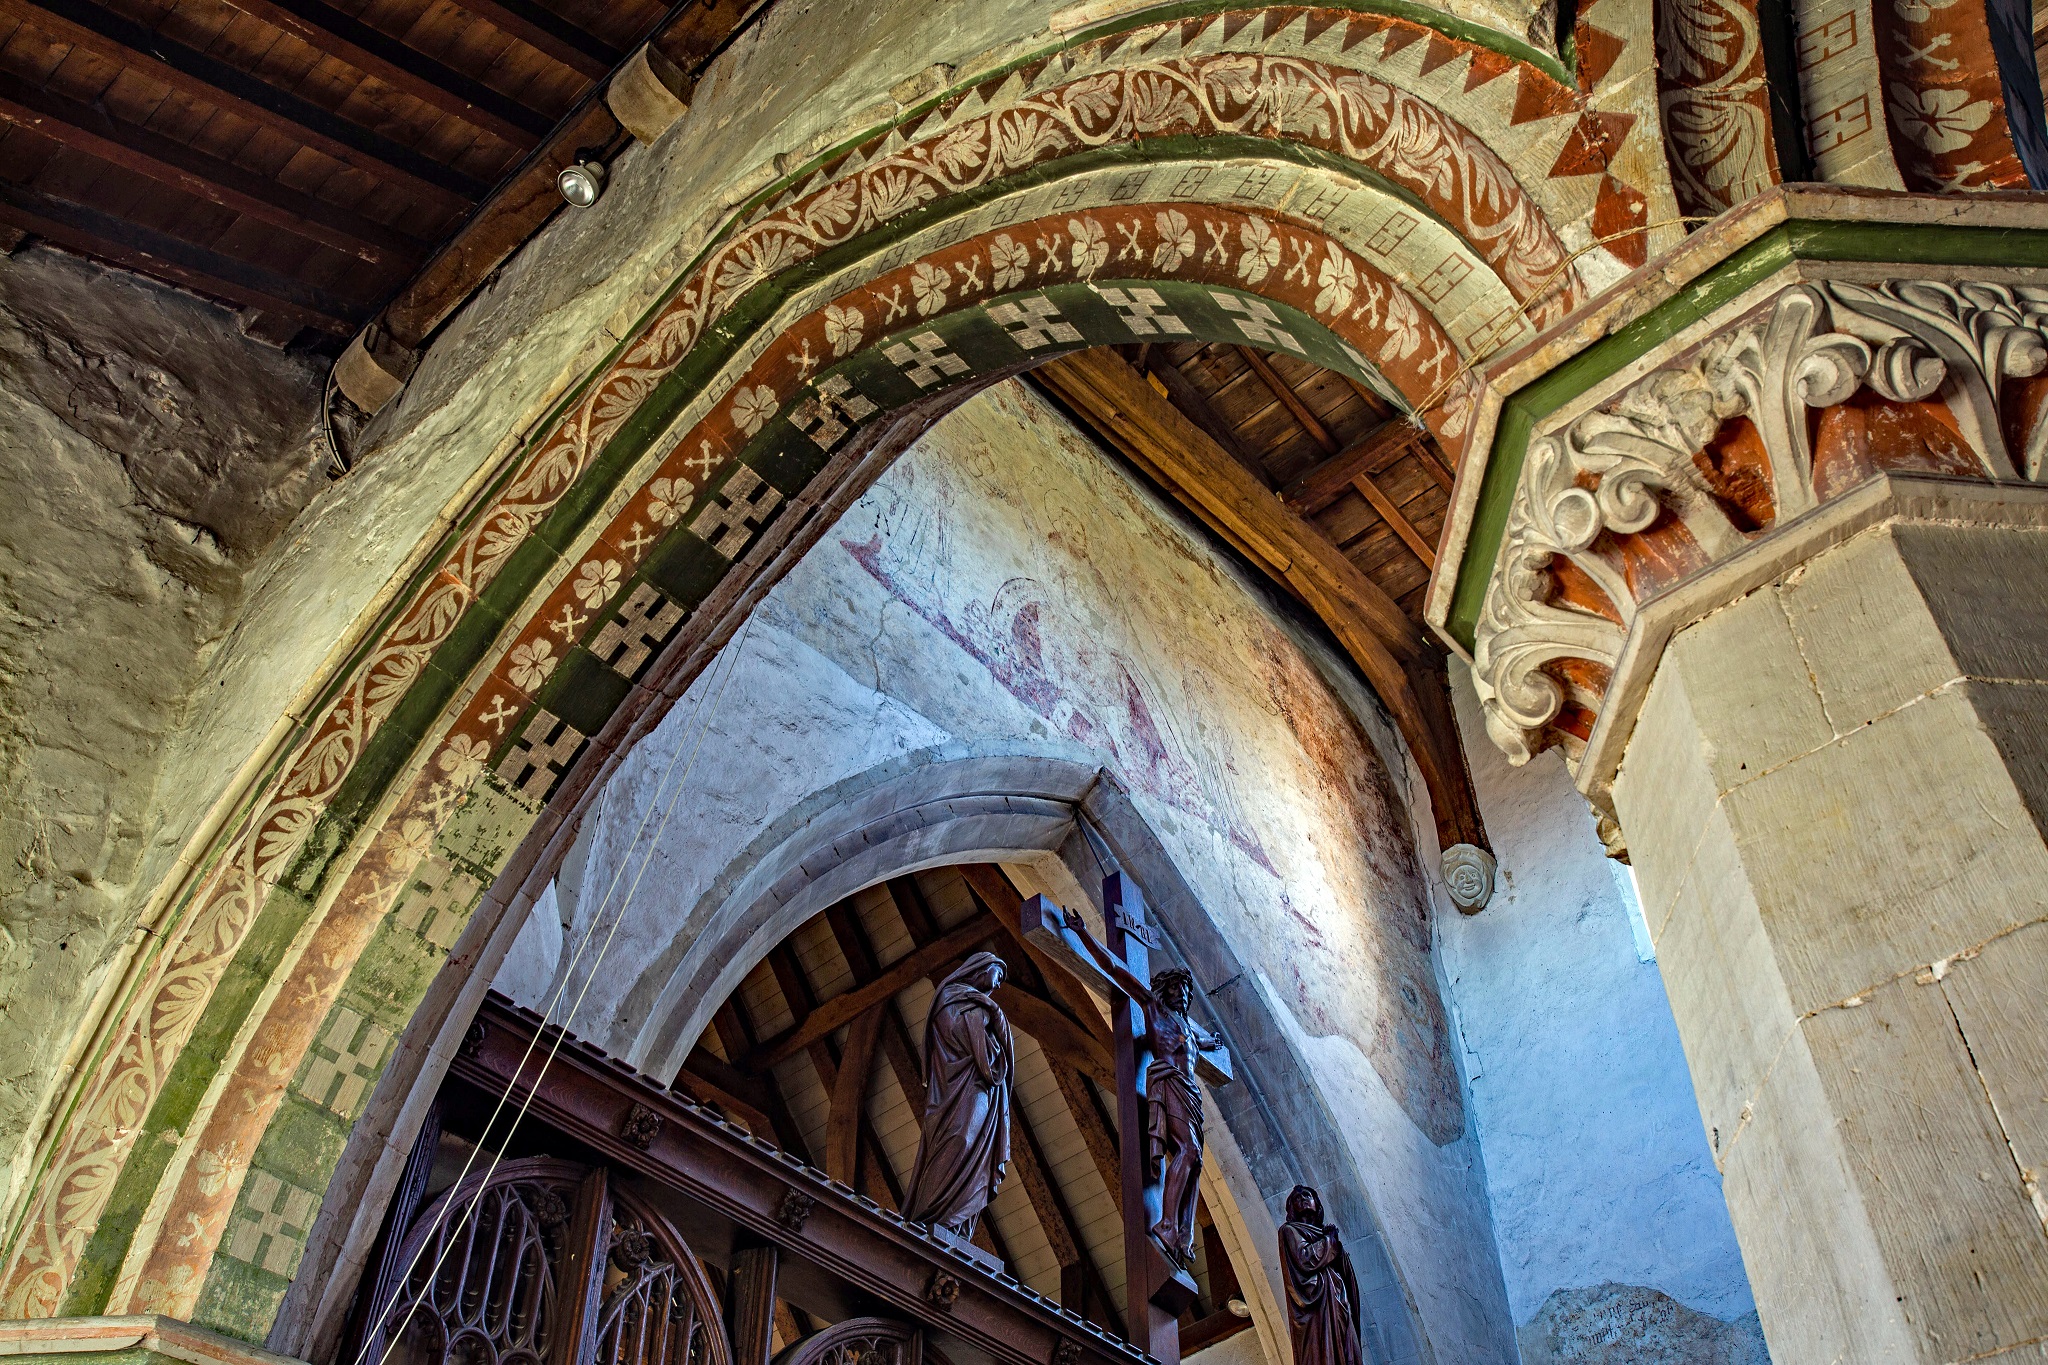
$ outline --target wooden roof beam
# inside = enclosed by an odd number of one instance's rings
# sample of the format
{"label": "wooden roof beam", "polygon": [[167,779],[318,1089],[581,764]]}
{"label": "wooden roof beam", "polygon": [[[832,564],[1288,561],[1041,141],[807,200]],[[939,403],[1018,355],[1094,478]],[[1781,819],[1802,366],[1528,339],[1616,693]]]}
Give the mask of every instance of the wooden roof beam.
{"label": "wooden roof beam", "polygon": [[200,293],[338,335],[352,333],[370,307],[145,226],[20,185],[0,181],[0,222],[79,252],[192,289]]}
{"label": "wooden roof beam", "polygon": [[619,125],[601,99],[592,99],[571,115],[479,207],[468,223],[437,253],[387,307],[383,315],[384,328],[398,347],[416,348],[472,294],[490,274],[564,206],[555,180],[583,148],[606,146],[621,135]]}
{"label": "wooden roof beam", "polygon": [[1375,475],[1402,459],[1416,442],[1428,434],[1405,417],[1397,417],[1376,427],[1351,446],[1311,468],[1279,490],[1280,499],[1293,511],[1305,517],[1314,515],[1342,496],[1360,474]]}
{"label": "wooden roof beam", "polygon": [[[856,1178],[841,1181],[856,1188],[866,1185],[869,1197],[883,1196],[889,1208],[901,1211],[905,1191],[887,1159],[887,1154],[862,1105],[849,1108],[852,1151],[847,1174]],[[793,1015],[807,1021],[822,1008],[787,938],[770,951],[767,960]],[[824,1089],[836,1100],[847,1057],[839,1052],[828,1035],[815,1038],[806,1047]],[[986,1226],[987,1248],[1007,1263],[1013,1263],[997,1229]],[[852,1058],[854,1065],[864,1067],[873,1059],[871,1050],[866,1058]],[[875,1178],[875,1185],[858,1178],[864,1174]],[[833,1139],[828,1117],[828,1143]],[[864,1151],[870,1159],[860,1160]]]}
{"label": "wooden roof beam", "polygon": [[383,180],[397,182],[440,203],[465,206],[482,198],[488,187],[473,178],[389,138],[269,84],[254,75],[165,36],[88,0],[0,0],[0,10],[57,40],[127,66],[194,99],[252,121],[298,143]]}
{"label": "wooden roof beam", "polygon": [[1332,503],[1348,488],[1355,489],[1428,569],[1435,570],[1434,547],[1372,477],[1412,452],[1427,465],[1430,457],[1415,448],[1429,439],[1426,431],[1404,418],[1397,418],[1374,429],[1364,439],[1306,472],[1280,492],[1283,502],[1300,515],[1311,515]]}
{"label": "wooden roof beam", "polygon": [[906,986],[960,957],[999,933],[998,926],[972,922],[913,951],[871,980],[810,1009],[792,1011],[798,1018],[790,1028],[758,1045],[738,1063],[744,1070],[772,1066],[850,1023],[878,1003],[886,1001]]}
{"label": "wooden roof beam", "polygon": [[687,1059],[670,1088],[685,1092],[700,1102],[709,1102],[736,1118],[759,1137],[774,1134],[774,1124],[765,1106],[747,1096],[759,1096],[765,1085],[759,1078],[744,1076],[700,1046]]}
{"label": "wooden roof beam", "polygon": [[[807,1144],[771,1072],[760,1075],[767,1116],[778,1144],[809,1165],[816,1166]],[[752,1022],[745,1012],[744,999],[736,990],[714,1013],[713,1026],[728,1057],[742,1057],[753,1045],[756,1036]]]}
{"label": "wooden roof beam", "polygon": [[1108,443],[1157,476],[1170,492],[1211,525],[1228,528],[1258,548],[1269,573],[1291,586],[1332,631],[1386,705],[1415,758],[1429,791],[1441,846],[1464,842],[1486,848],[1486,838],[1450,705],[1441,655],[1395,601],[1345,556],[1327,537],[1254,479],[1115,353],[1098,348],[1050,359],[1033,372]]}
{"label": "wooden roof beam", "polygon": [[1253,348],[1238,345],[1237,350],[1267,389],[1286,407],[1295,420],[1326,453],[1334,454],[1340,449],[1336,439],[1262,354]]}
{"label": "wooden roof beam", "polygon": [[1257,458],[1244,448],[1235,433],[1216,411],[1207,398],[1181,370],[1149,350],[1137,367],[1164,388],[1169,399],[1208,433],[1228,453],[1242,465],[1266,488],[1275,486],[1272,475]]}
{"label": "wooden roof beam", "polygon": [[555,121],[454,68],[448,67],[380,30],[318,0],[226,0],[233,8],[287,33],[329,56],[388,84],[407,95],[482,130],[523,151],[534,147],[548,132]]}
{"label": "wooden roof beam", "polygon": [[63,146],[273,226],[346,253],[370,265],[394,268],[417,263],[425,255],[425,245],[380,223],[248,171],[139,126],[117,122],[101,110],[32,85],[0,71],[0,118],[31,130]]}
{"label": "wooden roof beam", "polygon": [[460,6],[503,32],[591,80],[601,80],[624,59],[625,55],[534,0],[457,0]]}
{"label": "wooden roof beam", "polygon": [[1032,943],[1025,935],[1022,919],[1022,898],[999,868],[992,864],[976,864],[962,868],[965,880],[980,903],[991,913],[1009,938],[1041,974],[1048,989],[1048,998],[1065,1007],[1066,1011],[1088,1031],[1095,1032],[1105,1057],[1108,1050],[1107,1023],[1102,1021],[1090,991],[1066,967]]}
{"label": "wooden roof beam", "polygon": [[1394,502],[1367,474],[1361,473],[1352,480],[1353,486],[1365,499],[1427,569],[1433,572],[1436,564],[1434,548]]}

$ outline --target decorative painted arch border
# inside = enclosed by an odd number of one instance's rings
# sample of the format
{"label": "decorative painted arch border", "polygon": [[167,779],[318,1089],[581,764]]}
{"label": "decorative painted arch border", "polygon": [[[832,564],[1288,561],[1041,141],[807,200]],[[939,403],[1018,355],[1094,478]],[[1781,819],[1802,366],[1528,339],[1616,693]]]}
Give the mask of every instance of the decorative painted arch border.
{"label": "decorative painted arch border", "polygon": [[[137,976],[52,1140],[10,1244],[0,1311],[12,1316],[152,1308],[260,1337],[290,1280],[310,1213],[392,1041],[490,879],[511,857],[548,794],[655,649],[708,594],[759,529],[801,494],[851,427],[989,369],[1084,345],[1185,334],[1284,349],[1399,392],[1454,449],[1465,431],[1473,383],[1428,303],[1324,229],[1271,178],[1227,208],[1201,195],[1026,213],[1018,184],[1075,151],[1204,136],[1257,137],[1284,161],[1324,156],[1365,165],[1469,243],[1531,317],[1555,316],[1580,289],[1557,233],[1485,143],[1403,89],[1330,64],[1227,51],[1174,57],[1227,23],[1210,15],[1123,33],[1080,52],[1067,69],[1130,49],[1145,59],[1037,90],[1022,70],[980,86],[828,166],[717,242],[592,381],[577,391],[420,577],[261,799],[227,836]],[[1267,36],[1293,34],[1363,61],[1383,56],[1400,22],[1343,12],[1314,34],[1310,10],[1262,12]],[[1527,122],[1562,119],[1563,166],[1582,125],[1552,77],[1524,64],[1514,98]],[[1410,36],[1470,60],[1466,88],[1503,65],[1498,53],[1423,30]],[[941,241],[970,211],[1015,203],[1016,223]],[[841,259],[882,272],[828,301],[822,294]]]}

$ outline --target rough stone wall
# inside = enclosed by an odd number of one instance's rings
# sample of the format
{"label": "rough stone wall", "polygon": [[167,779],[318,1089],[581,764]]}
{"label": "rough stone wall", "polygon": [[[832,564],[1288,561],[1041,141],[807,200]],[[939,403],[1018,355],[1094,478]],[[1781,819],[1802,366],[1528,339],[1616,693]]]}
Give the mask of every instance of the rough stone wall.
{"label": "rough stone wall", "polygon": [[210,663],[230,634],[251,568],[325,479],[315,425],[321,382],[317,362],[282,354],[240,336],[229,314],[187,295],[39,247],[0,261],[0,1149],[10,1154],[9,1191],[23,1176],[25,1136],[56,1081],[66,1040],[208,799],[167,762]]}
{"label": "rough stone wall", "polygon": [[1212,918],[1273,1002],[1339,1126],[1438,1365],[1513,1361],[1515,1348],[1485,1210],[1479,1156],[1469,1125],[1430,944],[1430,907],[1405,808],[1377,740],[1375,706],[1326,647],[1298,633],[1231,566],[1031,393],[1012,383],[963,406],[895,464],[774,592],[659,730],[627,759],[600,798],[580,859],[535,910],[498,983],[538,1007],[565,981],[578,1032],[639,1063],[641,1040],[661,1026],[631,1007],[654,994],[638,976],[703,927],[722,873],[774,822],[857,774],[919,754],[1039,756],[1108,767],[1123,782]]}
{"label": "rough stone wall", "polygon": [[1591,816],[1555,752],[1513,769],[1487,737],[1467,670],[1456,668],[1454,688],[1476,791],[1501,867],[1500,889],[1481,916],[1439,915],[1438,932],[1507,1290],[1525,1365],[1749,1365],[1768,1361],[1753,1300],[1658,967],[1640,956],[1629,879],[1603,855]]}

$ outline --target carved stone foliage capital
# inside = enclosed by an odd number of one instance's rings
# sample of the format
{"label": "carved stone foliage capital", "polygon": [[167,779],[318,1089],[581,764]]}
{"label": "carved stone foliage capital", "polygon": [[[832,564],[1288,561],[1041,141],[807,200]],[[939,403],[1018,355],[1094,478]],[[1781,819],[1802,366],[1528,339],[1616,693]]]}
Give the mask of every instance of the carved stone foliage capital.
{"label": "carved stone foliage capital", "polygon": [[1603,708],[1607,688],[1643,602],[1705,572],[1880,471],[1913,470],[1955,477],[2042,480],[2048,454],[2048,380],[2032,383],[2048,369],[2048,287],[1901,278],[1875,285],[1832,280],[1797,284],[1559,429],[1535,438],[1528,449],[1474,637],[1475,676],[1490,737],[1516,764],[1557,743],[1575,760]]}

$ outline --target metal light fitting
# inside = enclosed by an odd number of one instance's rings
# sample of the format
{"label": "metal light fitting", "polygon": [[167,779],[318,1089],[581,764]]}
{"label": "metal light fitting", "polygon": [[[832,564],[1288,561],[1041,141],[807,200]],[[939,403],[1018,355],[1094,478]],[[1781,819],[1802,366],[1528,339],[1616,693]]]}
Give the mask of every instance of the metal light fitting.
{"label": "metal light fitting", "polygon": [[557,176],[557,187],[564,200],[574,208],[587,208],[594,204],[603,192],[606,182],[606,169],[601,162],[580,155],[578,160],[563,169]]}

